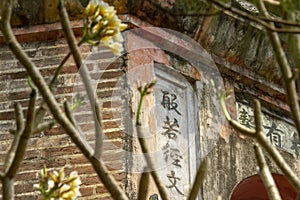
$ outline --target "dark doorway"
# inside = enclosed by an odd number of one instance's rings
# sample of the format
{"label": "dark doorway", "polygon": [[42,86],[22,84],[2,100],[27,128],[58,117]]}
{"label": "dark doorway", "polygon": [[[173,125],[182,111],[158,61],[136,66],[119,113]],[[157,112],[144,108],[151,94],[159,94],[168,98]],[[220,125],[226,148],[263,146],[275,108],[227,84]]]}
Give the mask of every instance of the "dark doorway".
{"label": "dark doorway", "polygon": [[[239,183],[233,191],[230,200],[269,200],[265,187],[259,175],[254,175],[245,179]],[[295,200],[297,196],[297,193],[293,186],[291,185],[283,175],[276,174],[272,174],[280,193],[282,200]]]}

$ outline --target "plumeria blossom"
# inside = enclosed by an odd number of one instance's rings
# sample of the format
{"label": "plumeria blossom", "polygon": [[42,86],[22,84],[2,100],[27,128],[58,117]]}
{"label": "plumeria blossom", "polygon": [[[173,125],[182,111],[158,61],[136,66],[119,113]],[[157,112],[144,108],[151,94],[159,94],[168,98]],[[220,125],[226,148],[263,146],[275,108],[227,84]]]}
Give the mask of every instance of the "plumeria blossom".
{"label": "plumeria blossom", "polygon": [[93,45],[97,45],[101,42],[104,45],[111,49],[112,52],[116,55],[120,55],[123,50],[122,41],[123,43],[123,38],[120,32],[127,28],[127,24],[121,23],[121,21],[116,14],[116,10],[111,6],[101,0],[91,0],[84,12],[85,20],[83,36],[83,41],[87,42]]}
{"label": "plumeria blossom", "polygon": [[60,169],[59,172],[55,171],[51,173],[48,173],[47,169],[43,168],[40,173],[39,176],[40,179],[39,184],[35,184],[34,187],[36,189],[43,195],[43,200],[50,199],[50,200],[54,199],[65,200],[73,200],[77,198],[77,197],[81,195],[79,189],[81,182],[78,175],[76,171],[71,172],[71,173],[69,177],[65,177],[64,167]]}

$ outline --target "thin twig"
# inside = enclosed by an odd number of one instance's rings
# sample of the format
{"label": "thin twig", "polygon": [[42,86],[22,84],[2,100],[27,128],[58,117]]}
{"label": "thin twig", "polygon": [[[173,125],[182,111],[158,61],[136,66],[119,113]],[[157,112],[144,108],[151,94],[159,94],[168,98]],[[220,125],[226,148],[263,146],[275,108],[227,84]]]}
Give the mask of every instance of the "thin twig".
{"label": "thin twig", "polygon": [[[9,22],[10,17],[3,21],[4,17],[0,22],[0,28],[7,43],[10,49],[14,54],[18,60],[22,63],[28,74],[38,89],[41,95],[47,104],[51,112],[55,119],[65,130],[71,137],[74,142],[86,157],[90,159],[92,150],[91,147],[87,146],[79,136],[77,131],[69,121],[65,115],[63,115],[59,105],[40,72],[21,47],[13,33],[12,29]],[[12,5],[8,4],[7,10],[11,10]]]}
{"label": "thin twig", "polygon": [[83,134],[80,128],[77,124],[72,114],[70,106],[69,106],[67,101],[64,102],[64,107],[66,115],[71,122],[77,129],[79,134],[83,137]]}
{"label": "thin twig", "polygon": [[20,104],[18,103],[15,104],[15,108],[16,124],[16,132],[19,132],[23,130],[24,126],[24,120],[23,122],[24,117],[22,109]]}
{"label": "thin twig", "polygon": [[254,145],[254,149],[258,165],[259,166],[258,171],[261,178],[262,179],[270,200],[281,200],[281,197],[275,182],[271,173],[265,160],[263,153],[261,149],[258,145]]}
{"label": "thin twig", "polygon": [[80,52],[78,48],[76,40],[70,24],[67,12],[64,6],[64,4],[63,0],[60,0],[59,6],[59,10],[62,26],[66,36],[70,50],[74,58],[77,67],[79,71],[86,90],[93,113],[94,124],[95,128],[96,143],[95,147],[94,156],[99,159],[100,159],[103,149],[103,131],[101,125],[101,118],[99,104],[96,97],[94,93],[95,90],[92,88],[91,81],[88,71],[85,65],[83,65],[83,64]]}
{"label": "thin twig", "polygon": [[[300,110],[298,100],[297,92],[295,82],[295,80],[291,81],[292,74],[290,65],[281,45],[281,43],[279,37],[277,33],[273,31],[267,31],[271,44],[275,53],[275,55],[276,59],[281,71],[285,84],[286,95],[288,100],[289,106],[291,111],[295,126],[298,132],[298,136],[300,137]],[[266,18],[270,18],[270,17],[266,9],[262,0],[258,0],[258,7],[260,11]],[[273,27],[275,27],[273,23],[268,24]]]}
{"label": "thin twig", "polygon": [[15,156],[11,164],[5,173],[7,173],[4,175],[10,178],[13,178],[16,174],[23,159],[26,151],[28,141],[32,132],[33,119],[34,119],[35,112],[36,92],[35,90],[32,90],[30,97],[27,113],[26,122],[25,128],[20,137],[20,140],[17,147],[15,154]]}
{"label": "thin twig", "polygon": [[9,22],[11,18],[12,8],[14,1],[12,0],[5,0],[1,1],[1,17],[0,21],[7,22]]}
{"label": "thin twig", "polygon": [[225,95],[221,95],[220,97],[220,101],[221,107],[228,122],[235,130],[249,137],[255,137],[255,130],[249,128],[237,122],[236,120],[232,119],[227,109],[225,101],[226,96]]}
{"label": "thin twig", "polygon": [[[255,132],[255,130],[250,129],[240,124],[236,121],[230,119],[229,122],[234,130],[235,130],[247,136],[249,136],[255,139],[268,153],[282,172],[283,172],[288,180],[297,190],[298,191],[300,191],[300,181],[297,176],[287,163],[279,152],[267,139],[264,133],[265,132],[259,131],[261,132]],[[259,106],[259,108],[255,108],[259,110],[260,110],[260,106],[259,102],[257,100],[255,104],[256,106]],[[226,106],[221,108],[227,112],[228,112]],[[224,101],[224,97],[219,100]]]}
{"label": "thin twig", "polygon": [[[244,19],[249,20],[253,22],[255,22],[261,25],[267,29],[268,30],[279,33],[300,33],[300,29],[291,29],[277,28],[273,26],[270,25],[269,22],[267,22],[263,20],[256,16],[254,16],[246,12],[240,10],[224,3],[220,1],[216,0],[208,0],[218,7],[225,13],[227,11],[240,17]],[[270,18],[269,18],[270,19],[269,21],[273,20]]]}
{"label": "thin twig", "polygon": [[64,108],[66,115],[70,121],[71,123],[77,127],[76,124],[75,120],[71,112],[71,110],[69,106],[67,101],[65,101],[64,104]]}
{"label": "thin twig", "polygon": [[291,26],[300,27],[300,24],[296,22],[292,21],[285,20],[283,19],[273,18],[269,18],[258,16],[261,20],[268,22],[272,22],[278,24],[286,25]]}
{"label": "thin twig", "polygon": [[138,196],[138,200],[146,200],[148,188],[149,186],[149,174],[148,169],[149,168],[145,167],[140,179],[139,185]]}
{"label": "thin twig", "polygon": [[[214,16],[219,14],[225,10],[227,10],[232,11],[228,8],[234,8],[230,6],[229,5],[227,9],[224,8],[216,12],[208,13],[199,13],[201,12],[190,13],[186,12],[186,13],[179,12],[175,12],[172,10],[167,8],[163,8],[160,4],[152,0],[151,1],[151,3],[156,7],[160,9],[161,9],[167,13],[171,14],[173,16],[183,16],[187,17],[187,16],[191,17],[208,16]],[[267,18],[259,16],[254,16],[257,18],[263,21],[269,22],[273,22],[279,24],[291,26],[298,27],[300,27],[300,24],[296,22],[292,21],[285,20],[281,19],[273,18]],[[240,11],[242,12],[243,11],[239,10]],[[299,29],[298,31],[300,31]]]}
{"label": "thin twig", "polygon": [[102,182],[108,190],[110,192],[111,196],[113,199],[124,200],[129,200],[125,193],[121,189],[118,185],[113,176],[106,167],[104,163],[101,159],[98,159],[93,156],[89,159],[93,166],[100,179],[102,180]]}
{"label": "thin twig", "polygon": [[193,184],[192,188],[189,194],[188,200],[195,200],[197,198],[199,190],[200,189],[202,185],[204,180],[207,173],[207,161],[205,160],[203,160],[197,172],[194,183]]}
{"label": "thin twig", "polygon": [[295,187],[297,191],[300,191],[300,180],[299,180],[297,175],[291,168],[287,163],[286,161],[275,147],[271,144],[270,143],[263,132],[258,132],[255,137],[257,142],[265,149],[279,168],[283,173],[289,182]]}
{"label": "thin twig", "polygon": [[32,134],[36,134],[50,129],[57,123],[54,121],[47,121],[42,123],[41,123],[36,127],[32,130]]}
{"label": "thin twig", "polygon": [[[265,160],[264,156],[260,147],[256,145],[255,144],[254,148],[257,161],[259,168],[259,172],[260,176],[262,179],[266,188],[268,195],[271,200],[281,200],[281,199],[280,195],[273,178]],[[262,133],[263,131],[263,123],[261,109],[259,100],[255,100],[254,103],[254,116],[256,133]]]}
{"label": "thin twig", "polygon": [[[292,185],[299,191],[300,191],[300,181],[297,177],[297,176],[290,167],[279,152],[267,139],[264,133],[260,127],[256,133],[255,139],[269,154],[276,164],[281,170]],[[262,116],[261,111],[261,107],[260,103],[258,100],[254,101],[254,107],[255,117]]]}
{"label": "thin twig", "polygon": [[156,170],[155,172],[154,162],[151,157],[150,155],[150,151],[149,150],[145,139],[146,135],[143,130],[141,124],[140,117],[142,105],[145,96],[151,93],[149,90],[155,86],[156,81],[152,81],[151,83],[147,84],[143,87],[141,85],[138,89],[140,94],[140,100],[139,100],[137,112],[136,117],[136,127],[138,138],[139,143],[141,147],[141,149],[147,164],[147,166],[151,171],[151,175],[153,178],[162,199],[165,200],[169,200],[169,198],[167,190],[165,186],[160,179],[158,174]]}
{"label": "thin twig", "polygon": [[[103,183],[111,194],[113,198],[118,199],[128,199],[125,193],[119,186],[113,177],[109,173],[103,162],[101,160],[101,156],[103,145],[103,134],[101,126],[100,127],[101,120],[100,116],[93,112],[93,115],[95,127],[96,141],[96,145],[93,157],[90,160]],[[59,0],[59,12],[63,29],[65,33],[70,49],[75,61],[76,65],[79,70],[82,79],[92,108],[99,112],[100,108],[94,109],[99,105],[94,95],[94,91],[91,85],[91,81],[88,72],[86,68],[82,63],[82,59],[77,45],[76,44],[76,40],[71,28],[69,21],[68,15],[66,9],[65,9],[63,0]]]}
{"label": "thin twig", "polygon": [[[5,20],[1,20],[0,28],[7,43],[9,47],[16,57],[23,65],[44,99],[56,121],[63,127],[66,132],[72,139],[72,140],[81,151],[89,160],[93,166],[99,176],[104,182],[105,185],[110,192],[113,198],[118,199],[128,199],[124,193],[124,192],[119,193],[120,189],[116,189],[118,186],[114,179],[110,174],[102,161],[93,157],[92,149],[80,136],[75,128],[65,115],[61,115],[62,112],[56,100],[43,77],[33,62],[31,61],[18,42],[12,31],[9,21]],[[11,10],[9,3],[7,9]],[[6,18],[10,20],[10,17]]]}
{"label": "thin twig", "polygon": [[[43,97],[56,121],[63,127],[66,132],[71,138],[76,145],[91,163],[96,172],[110,192],[113,198],[123,200],[127,200],[128,199],[125,194],[119,187],[114,179],[107,169],[104,164],[101,160],[95,158],[92,153],[93,151],[89,144],[84,141],[80,136],[75,128],[65,115],[63,115],[59,105],[56,100],[43,77],[33,62],[29,58],[21,47],[13,33],[9,21],[5,21],[1,20],[0,28],[7,43],[9,47],[16,57],[23,65],[34,83]],[[6,9],[10,10],[11,6]]]}
{"label": "thin twig", "polygon": [[[54,88],[55,82],[56,82],[60,72],[61,72],[62,68],[68,59],[71,55],[70,51],[64,58],[56,69],[52,78],[49,84],[49,87],[52,92],[54,92]],[[36,113],[36,116],[34,122],[34,126],[35,128],[42,122],[47,111],[46,103],[43,99]]]}
{"label": "thin twig", "polygon": [[151,171],[151,174],[153,178],[158,190],[159,190],[160,195],[163,200],[169,200],[168,194],[167,190],[165,186],[160,179],[158,174],[154,167],[155,166],[153,161],[150,155],[150,152],[147,146],[145,139],[145,135],[142,129],[142,126],[137,124],[136,127],[138,138],[142,151],[143,154],[147,163],[148,167]]}
{"label": "thin twig", "polygon": [[18,126],[17,124],[17,128],[19,126],[20,127],[16,129],[18,130],[14,132],[14,138],[11,146],[6,156],[4,163],[4,167],[3,172],[4,170],[4,177],[9,169],[10,169],[14,159],[16,155],[17,150],[20,140],[21,135],[24,129],[23,114],[21,107],[22,106],[18,103],[16,103],[15,106],[15,112],[17,116],[16,119]]}

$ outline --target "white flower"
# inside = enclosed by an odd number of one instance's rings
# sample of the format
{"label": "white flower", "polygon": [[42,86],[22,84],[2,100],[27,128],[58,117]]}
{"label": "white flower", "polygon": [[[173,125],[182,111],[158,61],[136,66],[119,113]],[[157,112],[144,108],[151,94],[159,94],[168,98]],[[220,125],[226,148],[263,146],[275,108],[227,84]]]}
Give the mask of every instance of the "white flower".
{"label": "white flower", "polygon": [[121,23],[120,19],[117,16],[114,7],[110,6],[106,3],[102,1],[98,0],[92,0],[88,5],[85,10],[84,14],[86,19],[84,31],[83,40],[94,45],[98,45],[99,42],[108,47],[109,47],[114,54],[119,55],[123,50],[121,42],[123,42],[123,38],[120,32],[126,29],[128,25]]}
{"label": "white flower", "polygon": [[39,189],[40,188],[40,184],[34,184],[33,187],[35,189]]}
{"label": "white flower", "polygon": [[48,174],[46,168],[44,168],[40,173],[40,183],[38,184],[34,184],[34,188],[38,190],[42,195],[48,199],[52,200],[56,199],[65,200],[73,200],[77,198],[79,196],[81,196],[79,189],[81,182],[77,172],[75,171],[71,172],[69,177],[65,177],[64,167],[60,169],[59,172],[55,171],[52,171],[54,172]]}
{"label": "white flower", "polygon": [[53,180],[48,180],[47,185],[48,183],[48,190],[52,189],[53,188],[55,184]]}

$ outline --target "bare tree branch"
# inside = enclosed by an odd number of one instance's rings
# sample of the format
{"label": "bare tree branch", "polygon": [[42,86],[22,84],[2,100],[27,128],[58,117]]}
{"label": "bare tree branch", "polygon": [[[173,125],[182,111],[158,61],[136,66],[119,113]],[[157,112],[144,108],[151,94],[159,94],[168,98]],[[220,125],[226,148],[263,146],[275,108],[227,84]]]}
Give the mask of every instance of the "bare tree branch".
{"label": "bare tree branch", "polygon": [[[261,132],[255,132],[257,131],[248,128],[240,124],[236,121],[235,120],[231,120],[231,116],[229,120],[227,119],[234,129],[239,132],[247,136],[249,136],[255,139],[269,154],[279,168],[283,172],[290,183],[299,191],[300,191],[300,181],[295,173],[290,167],[279,152],[267,139],[264,133],[265,132],[259,131]],[[259,101],[255,101],[256,110],[261,110]],[[226,106],[221,106],[224,111],[224,112],[228,112]],[[221,101],[224,101],[224,98],[220,98]]]}
{"label": "bare tree branch", "polygon": [[24,118],[22,109],[20,104],[18,103],[15,104],[16,121],[17,127],[17,131],[14,132],[14,138],[10,148],[6,156],[6,158],[4,162],[4,168],[3,170],[4,174],[2,175],[6,176],[7,172],[11,167],[12,163],[16,156],[17,150],[20,140],[21,135],[24,129],[24,125],[23,118]]}
{"label": "bare tree branch", "polygon": [[2,196],[3,200],[13,200],[14,198],[14,191],[15,193],[14,186],[14,180],[15,179],[4,176],[2,179],[2,194],[3,194]]}
{"label": "bare tree branch", "polygon": [[83,134],[80,128],[77,124],[73,116],[70,108],[67,101],[64,102],[64,106],[65,112],[67,117],[70,121],[77,129],[80,135],[83,136]]}
{"label": "bare tree branch", "polygon": [[72,124],[76,127],[77,127],[76,124],[75,120],[72,115],[71,110],[69,106],[67,101],[65,101],[64,104],[64,108],[66,115]]}
{"label": "bare tree branch", "polygon": [[[268,35],[275,54],[275,56],[279,66],[285,83],[285,87],[288,101],[289,105],[295,125],[296,129],[297,129],[299,138],[300,138],[300,110],[298,102],[298,98],[296,89],[295,80],[291,79],[292,75],[291,69],[285,54],[281,45],[279,37],[277,33],[276,32],[267,30]],[[266,9],[262,0],[258,0],[258,7],[261,12],[266,18],[270,18],[270,17]],[[274,27],[274,23],[269,23],[270,27]]]}
{"label": "bare tree branch", "polygon": [[[90,160],[103,183],[114,198],[119,199],[128,199],[124,192],[118,185],[114,179],[109,173],[103,162],[101,161],[101,157],[103,142],[103,133],[100,124],[101,123],[100,113],[97,114],[93,111],[93,116],[95,125],[96,145],[93,157]],[[94,95],[94,91],[91,85],[91,81],[87,70],[85,66],[83,65],[81,56],[77,45],[76,44],[76,40],[71,28],[69,21],[68,15],[66,9],[65,9],[63,0],[60,0],[59,5],[59,11],[61,19],[62,26],[64,31],[72,54],[74,58],[76,64],[79,71],[87,92],[92,109],[98,111],[101,109],[96,107],[100,106],[98,105],[97,99]],[[93,160],[96,159],[97,161]]]}
{"label": "bare tree branch", "polygon": [[[47,104],[51,112],[58,123],[62,125],[62,126],[71,137],[75,143],[81,150],[86,157],[91,157],[91,153],[92,149],[86,145],[79,136],[76,130],[66,117],[67,116],[63,115],[59,105],[56,101],[54,96],[52,94],[41,74],[35,65],[28,57],[25,53],[16,39],[12,31],[9,21],[1,19],[0,24],[0,28],[7,43],[9,47],[19,61],[21,62],[39,91]],[[7,11],[11,9],[11,7],[7,7]],[[8,6],[12,6],[12,4],[8,4]],[[5,18],[8,19],[10,18]]]}
{"label": "bare tree branch", "polygon": [[197,198],[199,190],[202,185],[204,180],[207,173],[207,161],[205,160],[203,160],[197,172],[194,183],[193,184],[192,188],[189,194],[188,200],[195,200]]}
{"label": "bare tree branch", "polygon": [[[9,200],[13,199],[14,193],[14,178],[24,157],[27,146],[27,143],[31,134],[32,128],[32,123],[34,118],[34,114],[36,97],[36,91],[32,89],[32,92],[30,96],[30,99],[27,114],[26,125],[24,129],[16,131],[15,137],[13,141],[12,145],[7,155],[4,165],[4,171],[2,179],[3,191],[3,199],[5,200]],[[20,110],[19,106],[16,106],[16,110]]]}
{"label": "bare tree branch", "polygon": [[15,106],[16,123],[16,132],[19,132],[23,130],[24,126],[24,120],[23,122],[24,117],[22,109],[20,104],[18,103],[16,103]]}
{"label": "bare tree branch", "polygon": [[145,167],[141,177],[140,180],[138,194],[138,200],[146,200],[148,188],[149,186],[149,174],[148,169],[149,168]]}
{"label": "bare tree branch", "polygon": [[136,127],[139,142],[146,161],[148,166],[149,169],[150,167],[151,173],[151,174],[153,178],[158,190],[159,190],[160,195],[163,200],[169,200],[168,192],[167,191],[165,186],[160,179],[158,174],[154,167],[154,162],[151,157],[150,154],[150,152],[147,146],[145,139],[145,134],[142,128],[142,126],[137,124]]}
{"label": "bare tree branch", "polygon": [[110,193],[112,198],[114,199],[123,200],[128,200],[128,198],[125,193],[125,192],[122,191],[116,182],[116,181],[112,175],[109,172],[104,163],[101,159],[98,159],[93,156],[88,160],[91,162],[99,177],[102,181],[105,186]]}
{"label": "bare tree branch", "polygon": [[[259,172],[260,176],[262,179],[266,188],[268,195],[271,200],[281,200],[281,198],[279,192],[277,188],[274,180],[266,162],[263,154],[261,148],[257,145],[255,145],[254,148],[257,161],[259,168]],[[263,131],[263,123],[261,109],[259,100],[255,100],[254,103],[254,110],[255,128],[257,133],[262,133]]]}
{"label": "bare tree branch", "polygon": [[11,18],[12,9],[13,3],[15,1],[11,0],[4,0],[2,1],[1,2],[1,9],[0,7],[1,11],[0,9],[1,13],[1,17],[0,20],[2,21],[6,21],[9,22]]}
{"label": "bare tree branch", "polygon": [[254,145],[254,148],[257,161],[259,167],[258,170],[260,176],[263,181],[266,188],[266,190],[270,199],[271,200],[281,200],[281,197],[277,187],[270,171],[264,157],[263,153],[261,149],[258,145]]}
{"label": "bare tree branch", "polygon": [[260,132],[256,133],[256,140],[268,153],[274,161],[279,168],[283,173],[288,180],[297,190],[298,191],[300,191],[300,182],[297,175],[290,167],[280,153],[267,139],[264,133],[263,132]]}
{"label": "bare tree branch", "polygon": [[[55,121],[47,121],[42,123],[41,123],[36,127],[32,130],[32,134],[36,134],[41,132],[44,131],[51,129],[55,124]],[[36,117],[35,118],[36,120]]]}
{"label": "bare tree branch", "polygon": [[59,7],[59,11],[61,19],[62,26],[66,36],[70,49],[71,52],[73,56],[77,67],[79,71],[86,90],[93,113],[93,116],[95,127],[96,144],[95,147],[94,156],[99,159],[100,159],[103,149],[103,133],[101,125],[101,120],[99,104],[97,100],[97,97],[95,97],[95,91],[92,87],[91,83],[91,79],[87,70],[86,66],[83,64],[80,52],[78,48],[76,40],[70,24],[67,12],[64,6],[64,4],[63,0],[60,0]]}
{"label": "bare tree branch", "polygon": [[[290,183],[299,191],[300,191],[300,181],[297,176],[287,163],[279,152],[267,139],[265,135],[262,131],[258,132],[257,131],[255,138],[258,143],[267,151],[276,164],[281,170],[284,174]],[[259,101],[255,101],[255,110],[261,110]],[[257,112],[256,116],[258,114]]]}
{"label": "bare tree branch", "polygon": [[225,98],[226,98],[225,94],[224,94],[220,96],[220,101],[221,107],[229,124],[237,131],[249,137],[255,137],[255,130],[249,128],[237,122],[236,120],[232,119],[226,107]]}
{"label": "bare tree branch", "polygon": [[17,172],[18,169],[24,157],[26,150],[28,141],[30,137],[32,130],[32,126],[35,113],[36,92],[35,90],[32,90],[30,97],[26,120],[26,125],[20,137],[20,140],[17,146],[14,158],[11,164],[6,170],[4,175],[10,178],[13,178]]}
{"label": "bare tree branch", "polygon": [[[73,141],[82,152],[90,161],[99,176],[103,181],[107,188],[110,192],[113,198],[118,199],[128,199],[123,191],[120,190],[113,177],[109,173],[102,161],[93,157],[92,150],[88,143],[85,142],[83,138],[81,138],[77,131],[70,121],[68,120],[66,116],[61,114],[62,112],[59,106],[51,92],[47,84],[38,70],[32,61],[28,57],[20,46],[15,37],[10,26],[9,21],[5,20],[2,18],[0,22],[0,28],[7,43],[8,43],[9,47],[16,57],[23,65],[44,99],[48,106],[55,119],[65,130],[67,134],[71,137]],[[7,7],[8,10],[11,10],[11,7]],[[7,4],[11,6],[13,4]],[[9,17],[5,18],[9,20]]]}
{"label": "bare tree branch", "polygon": [[280,33],[300,33],[300,29],[296,29],[278,28],[272,26],[267,22],[265,21],[276,21],[269,17],[268,16],[268,20],[265,19],[263,20],[260,18],[256,16],[250,14],[246,12],[240,10],[224,3],[218,0],[208,0],[218,7],[225,13],[227,11],[244,19],[249,20],[253,22],[255,22],[261,25],[270,31]]}

